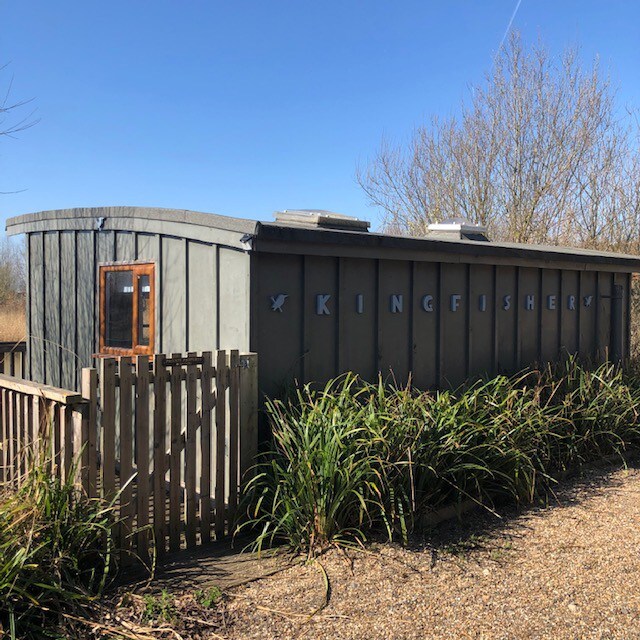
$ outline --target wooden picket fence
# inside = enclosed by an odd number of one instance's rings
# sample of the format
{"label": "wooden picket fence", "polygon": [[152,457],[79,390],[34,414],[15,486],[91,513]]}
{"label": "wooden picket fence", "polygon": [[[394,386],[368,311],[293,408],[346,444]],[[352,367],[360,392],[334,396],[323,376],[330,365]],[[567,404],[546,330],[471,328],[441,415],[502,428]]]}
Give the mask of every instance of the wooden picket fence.
{"label": "wooden picket fence", "polygon": [[81,393],[51,387],[0,374],[0,481],[17,485],[40,446],[50,441],[52,472],[64,477],[71,472],[74,459],[81,454],[81,461],[76,480],[88,496],[115,500],[118,518],[116,534],[124,562],[136,555],[146,562],[152,545],[159,555],[227,536],[237,516],[240,480],[253,465],[257,449],[257,355],[226,351],[148,356],[100,358],[98,368],[83,369]]}

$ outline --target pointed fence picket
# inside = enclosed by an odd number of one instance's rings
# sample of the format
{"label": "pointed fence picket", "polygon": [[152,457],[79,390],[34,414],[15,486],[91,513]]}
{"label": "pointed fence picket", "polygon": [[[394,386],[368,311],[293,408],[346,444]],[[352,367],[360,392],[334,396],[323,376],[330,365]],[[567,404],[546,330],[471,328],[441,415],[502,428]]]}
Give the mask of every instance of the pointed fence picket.
{"label": "pointed fence picket", "polygon": [[240,481],[252,466],[257,452],[257,354],[226,351],[149,356],[99,358],[98,369],[82,369],[82,393],[55,388],[0,374],[0,482],[16,487],[44,442],[51,442],[50,462],[52,473],[64,476],[71,472],[74,458],[82,454],[77,480],[86,494],[115,500],[118,519],[116,534],[124,563],[136,555],[146,562],[152,545],[160,556],[170,550],[193,547],[230,534],[237,513]]}

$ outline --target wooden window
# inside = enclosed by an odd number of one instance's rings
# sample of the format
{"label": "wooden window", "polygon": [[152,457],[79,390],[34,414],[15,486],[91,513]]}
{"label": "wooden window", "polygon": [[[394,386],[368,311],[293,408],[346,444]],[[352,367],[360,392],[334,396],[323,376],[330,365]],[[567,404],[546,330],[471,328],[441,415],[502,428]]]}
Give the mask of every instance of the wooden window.
{"label": "wooden window", "polygon": [[154,353],[155,325],[155,286],[154,265],[147,263],[133,263],[108,266],[100,266],[100,315],[99,350],[101,354],[126,355],[146,354],[150,355]]}

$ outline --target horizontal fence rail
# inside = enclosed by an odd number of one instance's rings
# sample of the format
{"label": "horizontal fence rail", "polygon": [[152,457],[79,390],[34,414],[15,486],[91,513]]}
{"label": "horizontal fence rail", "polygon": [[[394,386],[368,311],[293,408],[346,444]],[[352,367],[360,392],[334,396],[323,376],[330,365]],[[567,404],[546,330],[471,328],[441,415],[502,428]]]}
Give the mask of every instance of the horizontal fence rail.
{"label": "horizontal fence rail", "polygon": [[252,467],[257,451],[257,355],[228,351],[147,356],[99,358],[98,368],[83,369],[81,394],[0,374],[0,409],[1,419],[0,480],[18,485],[30,458],[25,454],[50,435],[52,473],[69,474],[74,458],[83,452],[77,480],[88,497],[100,496],[115,501],[118,519],[115,533],[121,549],[121,561],[128,562],[134,554],[146,562],[153,544],[158,555],[228,536],[237,514],[239,488],[243,475]]}
{"label": "horizontal fence rail", "polygon": [[25,365],[26,353],[26,342],[6,342],[0,341],[0,374],[14,376],[20,378],[24,378],[26,371]]}

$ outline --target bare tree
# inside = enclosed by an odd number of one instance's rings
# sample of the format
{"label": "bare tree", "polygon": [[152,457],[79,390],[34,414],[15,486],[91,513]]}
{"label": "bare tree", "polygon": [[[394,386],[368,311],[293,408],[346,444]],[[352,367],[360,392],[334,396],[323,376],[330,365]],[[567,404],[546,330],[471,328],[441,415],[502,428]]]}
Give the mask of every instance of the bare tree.
{"label": "bare tree", "polygon": [[640,216],[639,182],[640,172],[637,149],[631,138],[633,120],[616,112],[615,96],[608,80],[601,76],[597,60],[586,71],[580,64],[576,49],[568,49],[558,61],[540,44],[526,51],[516,31],[497,57],[484,85],[473,89],[469,100],[462,105],[461,116],[431,122],[415,130],[408,147],[384,141],[370,165],[358,171],[358,179],[372,203],[384,209],[386,230],[422,235],[429,222],[461,216],[488,226],[493,238],[521,242],[582,245],[596,247],[637,248]]}

